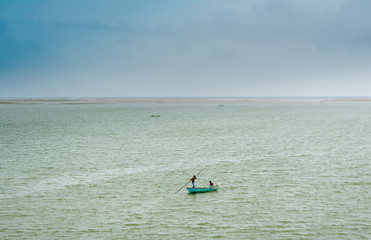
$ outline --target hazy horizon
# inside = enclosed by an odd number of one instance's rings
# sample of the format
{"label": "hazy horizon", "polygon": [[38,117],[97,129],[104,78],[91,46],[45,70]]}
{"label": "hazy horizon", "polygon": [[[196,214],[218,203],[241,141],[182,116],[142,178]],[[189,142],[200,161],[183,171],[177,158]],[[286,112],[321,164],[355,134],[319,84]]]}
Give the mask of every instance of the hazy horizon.
{"label": "hazy horizon", "polygon": [[146,97],[0,97],[0,103],[5,103],[10,102],[19,103],[31,101],[42,102],[57,101],[91,101],[104,102],[112,100],[114,102],[126,102],[126,100],[129,102],[141,102],[142,99],[146,102],[155,102],[158,100],[162,100],[161,102],[167,103],[165,102],[171,103],[178,100],[181,101],[178,103],[186,103],[193,100],[200,100],[200,103],[209,101],[212,102],[226,101],[227,102],[243,102],[247,101],[258,102],[265,102],[266,100],[290,102],[313,101],[360,101],[364,101],[368,102],[371,101],[371,96],[229,96],[222,97],[216,96],[197,96],[189,97],[185,96],[171,97],[166,96],[162,97],[154,97],[148,96]]}
{"label": "hazy horizon", "polygon": [[261,0],[224,2],[220,0],[190,1],[172,1],[168,0],[150,1],[87,0],[75,1],[18,0],[0,2],[0,98],[63,98],[162,97],[322,97],[360,97],[371,96],[371,1],[359,0],[305,0],[301,1],[287,0]]}

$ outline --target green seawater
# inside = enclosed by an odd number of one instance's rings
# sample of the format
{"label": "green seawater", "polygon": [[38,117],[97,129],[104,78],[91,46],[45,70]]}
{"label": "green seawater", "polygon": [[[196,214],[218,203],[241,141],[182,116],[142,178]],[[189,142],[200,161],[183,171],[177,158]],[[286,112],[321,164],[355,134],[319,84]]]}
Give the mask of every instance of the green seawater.
{"label": "green seawater", "polygon": [[[227,239],[371,239],[371,103],[315,103],[294,103],[224,104],[168,104],[164,103],[120,104],[0,104],[0,239]],[[190,178],[205,167],[196,181],[196,186],[207,186],[209,180],[221,184],[218,191],[200,194],[188,194],[185,188],[176,193]],[[160,114],[155,118],[149,116]]]}

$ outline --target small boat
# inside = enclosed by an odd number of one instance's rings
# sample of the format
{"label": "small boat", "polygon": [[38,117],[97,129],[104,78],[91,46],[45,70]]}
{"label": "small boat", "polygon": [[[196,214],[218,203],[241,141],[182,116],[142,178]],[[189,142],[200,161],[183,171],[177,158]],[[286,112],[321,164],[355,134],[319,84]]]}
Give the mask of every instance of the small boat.
{"label": "small boat", "polygon": [[209,187],[193,188],[187,188],[187,189],[189,193],[202,193],[206,192],[215,191],[218,189],[218,185],[216,185]]}
{"label": "small boat", "polygon": [[152,115],[149,117],[160,117],[160,115]]}

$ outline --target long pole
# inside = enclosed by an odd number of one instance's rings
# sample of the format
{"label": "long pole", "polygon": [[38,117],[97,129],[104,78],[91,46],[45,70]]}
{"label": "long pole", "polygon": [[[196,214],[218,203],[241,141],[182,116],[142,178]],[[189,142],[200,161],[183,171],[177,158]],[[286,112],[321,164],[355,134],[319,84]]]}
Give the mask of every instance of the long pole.
{"label": "long pole", "polygon": [[[191,180],[188,181],[188,182],[177,191],[176,190],[175,194],[178,192],[188,184]],[[202,170],[195,175],[196,177],[206,168],[205,166]]]}

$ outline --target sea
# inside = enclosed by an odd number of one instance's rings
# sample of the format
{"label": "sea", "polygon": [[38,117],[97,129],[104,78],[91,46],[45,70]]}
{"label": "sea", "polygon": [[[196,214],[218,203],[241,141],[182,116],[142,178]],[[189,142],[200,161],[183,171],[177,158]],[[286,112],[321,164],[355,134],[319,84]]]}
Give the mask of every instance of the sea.
{"label": "sea", "polygon": [[[371,239],[371,102],[293,102],[270,103],[148,103],[66,104],[62,103],[24,104],[0,104],[0,239],[327,239]],[[210,193],[189,194],[184,186],[191,186],[189,179],[197,173],[196,187],[208,186],[210,180],[219,184],[219,190]]]}

